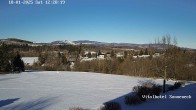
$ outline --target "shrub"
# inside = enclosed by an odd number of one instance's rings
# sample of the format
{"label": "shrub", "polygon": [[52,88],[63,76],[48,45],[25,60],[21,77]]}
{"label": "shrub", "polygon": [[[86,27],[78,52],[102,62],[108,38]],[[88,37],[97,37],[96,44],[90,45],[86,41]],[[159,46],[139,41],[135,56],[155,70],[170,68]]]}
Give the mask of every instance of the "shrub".
{"label": "shrub", "polygon": [[133,92],[137,93],[141,86],[134,86],[132,89]]}
{"label": "shrub", "polygon": [[182,83],[180,82],[175,82],[174,86],[177,90],[180,86],[181,88]]}
{"label": "shrub", "polygon": [[150,95],[154,95],[159,96],[162,90],[162,86],[156,85],[155,85],[151,88]]}
{"label": "shrub", "polygon": [[141,100],[139,96],[135,95],[131,95],[129,96],[125,96],[125,104],[128,105],[135,105],[141,103]]}
{"label": "shrub", "polygon": [[141,86],[134,86],[133,89],[133,93],[134,91],[141,100],[142,101],[146,101],[146,99],[141,96],[146,95],[158,95],[156,96],[160,95],[161,91],[162,91],[162,87],[158,85],[151,81],[148,81],[144,82],[140,82],[141,84]]}
{"label": "shrub", "polygon": [[185,81],[182,81],[181,84],[182,87],[185,87],[186,83]]}
{"label": "shrub", "polygon": [[141,96],[145,95],[149,95],[151,90],[150,88],[141,86],[140,88],[139,86],[139,89],[137,93],[138,97],[142,100],[140,101],[146,101],[146,99]]}
{"label": "shrub", "polygon": [[169,89],[167,90],[171,91],[175,90],[175,87],[173,86],[171,86],[167,88]]}
{"label": "shrub", "polygon": [[175,82],[173,86],[168,87],[168,90],[171,91],[177,89],[182,86],[182,83],[180,82]]}
{"label": "shrub", "polygon": [[119,103],[115,102],[108,102],[104,104],[104,108],[101,110],[121,110],[121,105]]}

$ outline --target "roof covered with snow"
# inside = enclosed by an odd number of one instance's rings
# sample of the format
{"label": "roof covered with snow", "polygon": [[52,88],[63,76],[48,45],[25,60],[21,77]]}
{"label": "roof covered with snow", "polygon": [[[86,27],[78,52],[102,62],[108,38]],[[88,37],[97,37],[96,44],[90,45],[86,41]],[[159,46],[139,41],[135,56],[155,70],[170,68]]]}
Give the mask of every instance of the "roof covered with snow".
{"label": "roof covered with snow", "polygon": [[38,57],[22,57],[22,59],[26,65],[32,65],[38,61]]}

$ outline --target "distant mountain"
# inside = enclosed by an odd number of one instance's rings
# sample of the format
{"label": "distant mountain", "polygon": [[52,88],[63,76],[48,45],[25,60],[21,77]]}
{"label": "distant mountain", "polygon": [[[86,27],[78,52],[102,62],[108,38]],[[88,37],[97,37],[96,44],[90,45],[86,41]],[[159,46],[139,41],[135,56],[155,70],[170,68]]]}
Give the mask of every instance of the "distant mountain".
{"label": "distant mountain", "polygon": [[86,45],[84,44],[89,45],[104,46],[109,45],[109,43],[103,42],[94,41],[84,40],[77,40],[79,41],[74,41],[75,43],[79,44],[83,44]]}
{"label": "distant mountain", "polygon": [[138,48],[148,48],[149,46],[155,48],[161,48],[161,45],[159,44],[140,44],[126,43],[114,43],[100,42],[95,41],[83,40],[77,40],[79,41],[74,41],[75,43],[80,44],[89,45],[102,46],[106,46],[119,47],[123,47]]}
{"label": "distant mountain", "polygon": [[114,43],[100,42],[96,41],[84,40],[73,41],[65,40],[62,40],[58,41],[54,41],[49,44],[56,45],[77,45],[81,44],[86,45],[103,46],[119,47],[123,47],[134,48],[149,48],[149,47],[158,49],[162,49],[162,45],[160,44],[141,44],[125,43]]}
{"label": "distant mountain", "polygon": [[[54,41],[50,43],[34,43],[31,41],[24,40],[15,38],[8,38],[6,39],[0,39],[0,43],[13,44],[21,45],[25,44],[34,45],[40,45],[38,46],[45,45],[78,45],[82,44],[85,45],[102,46],[107,46],[119,48],[146,48],[163,49],[163,45],[161,44],[142,44],[126,43],[114,43],[100,42],[96,41],[84,40],[71,41],[67,40],[60,40]],[[196,51],[196,49],[186,48],[184,48],[180,47],[183,49],[188,50],[192,50]]]}
{"label": "distant mountain", "polygon": [[53,45],[78,45],[76,43],[72,41],[66,40],[63,41],[63,40],[59,41],[54,41],[50,43]]}

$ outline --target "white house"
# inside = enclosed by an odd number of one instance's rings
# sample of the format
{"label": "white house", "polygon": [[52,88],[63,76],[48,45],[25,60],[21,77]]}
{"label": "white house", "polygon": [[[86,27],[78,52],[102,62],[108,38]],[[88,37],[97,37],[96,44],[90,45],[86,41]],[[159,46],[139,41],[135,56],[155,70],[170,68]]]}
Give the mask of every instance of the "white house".
{"label": "white house", "polygon": [[160,53],[155,53],[153,56],[153,58],[159,57],[160,55]]}
{"label": "white house", "polygon": [[90,52],[92,54],[97,54],[97,52],[91,51],[85,51],[84,54],[86,55]]}
{"label": "white house", "polygon": [[116,57],[123,57],[124,56],[123,53],[118,53],[117,52]]}
{"label": "white house", "polygon": [[35,63],[38,62],[38,57],[22,57],[22,59],[25,65],[27,65],[31,66]]}
{"label": "white house", "polygon": [[138,56],[133,56],[134,59],[139,58],[147,58],[151,56],[149,55],[136,55]]}
{"label": "white house", "polygon": [[96,57],[99,59],[104,59],[105,57],[105,55],[103,54],[101,54]]}

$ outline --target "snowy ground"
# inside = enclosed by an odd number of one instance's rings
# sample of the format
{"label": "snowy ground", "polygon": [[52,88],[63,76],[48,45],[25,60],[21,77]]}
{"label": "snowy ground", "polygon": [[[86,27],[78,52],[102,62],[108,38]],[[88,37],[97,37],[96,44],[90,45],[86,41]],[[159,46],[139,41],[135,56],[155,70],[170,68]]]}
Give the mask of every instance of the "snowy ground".
{"label": "snowy ground", "polygon": [[[136,110],[146,109],[151,110],[176,110],[174,109],[183,110],[185,109],[190,110],[195,110],[196,106],[196,84],[192,83],[188,85],[184,88],[179,89],[179,90],[166,93],[166,95],[183,95],[191,95],[192,99],[165,99],[149,100],[145,103],[141,104],[137,106],[128,106],[124,105],[124,96],[132,91],[132,86],[138,85],[138,81],[149,80],[144,78],[123,76],[117,75],[113,75],[93,73],[71,72],[54,72],[43,71],[38,72],[26,72],[19,74],[12,74],[0,75],[0,110],[44,110],[67,110],[71,107],[80,107],[84,108],[95,109],[103,103],[110,101],[116,101],[121,103],[123,110],[133,109]],[[157,83],[161,84],[163,80],[156,80]],[[168,82],[169,84],[174,83],[172,82]]]}

